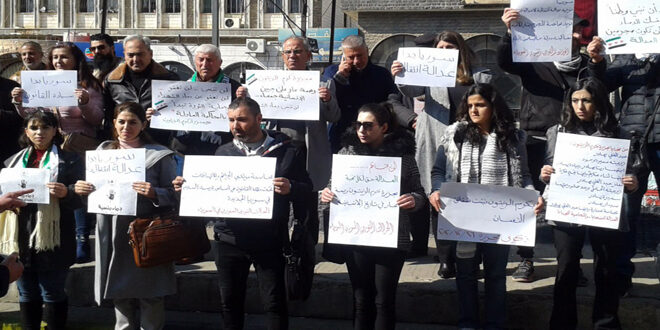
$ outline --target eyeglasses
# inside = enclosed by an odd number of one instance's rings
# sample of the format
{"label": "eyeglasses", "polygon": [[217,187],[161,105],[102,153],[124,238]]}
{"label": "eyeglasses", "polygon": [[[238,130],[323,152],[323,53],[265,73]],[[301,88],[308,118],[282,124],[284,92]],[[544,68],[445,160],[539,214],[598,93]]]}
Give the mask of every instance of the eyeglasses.
{"label": "eyeglasses", "polygon": [[102,50],[106,49],[106,46],[104,45],[99,45],[95,47],[89,47],[89,50],[93,52],[97,50],[101,51]]}
{"label": "eyeglasses", "polygon": [[303,50],[297,49],[293,49],[295,50],[283,50],[282,53],[287,55],[296,54],[294,55],[299,55],[303,53]]}
{"label": "eyeglasses", "polygon": [[374,122],[365,122],[355,121],[352,125],[355,130],[359,130],[361,126],[362,128],[363,126],[364,130],[370,131],[369,130],[373,129],[374,125],[375,125]]}

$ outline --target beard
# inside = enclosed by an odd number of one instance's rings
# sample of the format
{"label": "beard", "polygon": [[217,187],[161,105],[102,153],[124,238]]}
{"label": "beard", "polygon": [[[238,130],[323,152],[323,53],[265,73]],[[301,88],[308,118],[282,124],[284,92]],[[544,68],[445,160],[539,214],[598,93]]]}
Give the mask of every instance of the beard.
{"label": "beard", "polygon": [[105,72],[110,70],[113,69],[114,56],[111,54],[107,55],[99,55],[95,56],[92,62],[93,66],[94,69],[98,69],[102,72]]}

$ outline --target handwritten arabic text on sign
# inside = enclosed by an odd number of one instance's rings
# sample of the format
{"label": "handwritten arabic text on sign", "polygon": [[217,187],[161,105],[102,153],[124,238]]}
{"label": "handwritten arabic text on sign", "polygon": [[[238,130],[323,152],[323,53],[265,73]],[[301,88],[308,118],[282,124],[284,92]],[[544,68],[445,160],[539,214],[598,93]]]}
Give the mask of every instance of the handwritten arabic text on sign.
{"label": "handwritten arabic text on sign", "polygon": [[[535,246],[536,219],[533,210],[538,200],[538,191],[504,186],[496,186],[448,182],[441,185],[440,196],[445,207],[439,217],[450,224],[443,225],[442,230],[453,230],[454,227],[462,230],[460,236],[454,229],[454,238],[445,238],[452,240],[462,240],[510,245]],[[441,227],[437,230],[440,234]],[[442,233],[446,236],[451,234]],[[476,235],[467,234],[471,232]]]}
{"label": "handwritten arabic text on sign", "polygon": [[319,120],[319,89],[320,79],[319,72],[315,71],[271,70],[246,70],[246,81],[250,97],[257,101],[260,106],[263,118],[268,119],[313,120]]}
{"label": "handwritten arabic text on sign", "polygon": [[397,203],[400,193],[401,167],[401,158],[392,157],[357,156],[349,155],[333,155],[332,182],[332,189],[338,200],[330,204],[329,243],[397,248],[399,211]]}
{"label": "handwritten arabic text on sign", "polygon": [[50,180],[50,170],[43,168],[24,168],[5,168],[0,171],[0,189],[2,194],[25,189],[34,189],[34,192],[18,197],[23,201],[27,203],[48,204],[50,203],[50,195],[49,190],[46,185]]}
{"label": "handwritten arabic text on sign", "polygon": [[607,47],[605,52],[612,54],[655,53],[660,52],[660,48],[659,44],[660,40],[660,0],[598,0],[598,35],[604,39]]}
{"label": "handwritten arabic text on sign", "polygon": [[454,87],[455,85],[459,52],[455,49],[439,49],[433,48],[403,47],[398,50],[397,61],[401,62],[404,67],[404,71],[395,77],[395,83],[400,84],[436,87]]}
{"label": "handwritten arabic text on sign", "polygon": [[566,61],[571,59],[572,45],[573,14],[574,0],[511,0],[511,7],[520,11],[520,18],[511,22],[512,52],[513,62],[541,62]]}
{"label": "handwritten arabic text on sign", "polygon": [[276,159],[271,157],[240,157],[218,156],[186,156],[183,172],[185,182],[182,187],[180,211],[180,215],[198,217],[216,217],[262,219],[272,219],[274,191],[273,181],[275,173]]}
{"label": "handwritten arabic text on sign", "polygon": [[573,134],[559,133],[557,139],[553,164],[555,172],[551,177],[547,203],[546,218],[552,220],[613,229],[617,229],[619,224],[623,193],[622,179],[626,170],[630,140],[593,137]]}
{"label": "handwritten arabic text on sign", "polygon": [[203,131],[229,131],[229,127],[227,115],[227,108],[231,101],[231,85],[226,83],[167,81],[153,80],[152,85],[152,107],[158,111],[152,118],[150,127],[172,130]]}
{"label": "handwritten arabic text on sign", "polygon": [[69,70],[63,70],[59,71],[53,70],[26,70],[21,72],[21,88],[25,91],[23,96],[22,105],[26,107],[41,107],[64,106],[78,106],[78,100],[74,94],[77,87],[77,71]]}
{"label": "handwritten arabic text on sign", "polygon": [[139,149],[123,149],[90,151],[86,151],[86,181],[92,183],[96,189],[88,196],[88,212],[95,213],[118,215],[136,215],[137,201],[137,194],[132,187],[133,182],[145,181],[145,157],[146,153],[145,149]]}

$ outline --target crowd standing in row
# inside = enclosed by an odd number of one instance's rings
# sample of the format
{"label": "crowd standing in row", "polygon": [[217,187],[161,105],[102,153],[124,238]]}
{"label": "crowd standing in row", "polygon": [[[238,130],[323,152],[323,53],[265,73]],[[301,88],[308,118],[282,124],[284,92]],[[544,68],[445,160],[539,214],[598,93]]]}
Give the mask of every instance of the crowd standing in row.
{"label": "crowd standing in row", "polygon": [[[124,62],[115,56],[112,38],[106,35],[93,35],[90,50],[96,55],[90,69],[81,50],[71,43],[57,43],[45,57],[39,43],[27,42],[19,49],[25,70],[74,70],[78,71],[77,107],[23,108],[19,71],[13,80],[0,79],[0,129],[4,166],[51,169],[50,205],[23,204],[15,198],[26,191],[0,196],[0,210],[20,208],[20,212],[2,212],[1,252],[9,255],[0,265],[0,293],[6,292],[6,284],[17,279],[23,329],[38,329],[43,317],[50,329],[65,329],[68,302],[64,284],[71,264],[90,261],[89,222],[83,203],[95,187],[84,179],[83,153],[62,150],[63,135],[75,133],[102,141],[98,150],[146,148],[146,179],[131,186],[138,195],[137,216],[154,216],[178,207],[179,193],[186,182],[181,172],[185,154],[276,158],[274,210],[271,220],[215,218],[214,239],[224,329],[243,329],[247,279],[250,266],[254,265],[269,330],[289,328],[282,248],[292,210],[294,219],[306,221],[308,231],[319,232],[318,202],[329,203],[335,198],[330,182],[331,154],[402,157],[402,176],[397,249],[326,244],[322,256],[331,261],[346,264],[354,292],[354,329],[395,329],[397,283],[406,257],[426,255],[429,221],[435,230],[441,206],[439,190],[444,181],[509,186],[543,191],[554,171],[553,160],[557,132],[634,139],[646,145],[652,169],[637,168],[632,160],[622,181],[626,191],[619,230],[552,223],[558,263],[550,325],[551,329],[574,329],[577,325],[576,287],[584,282],[579,263],[586,232],[594,249],[596,293],[592,320],[596,329],[621,329],[617,313],[620,298],[632,285],[635,228],[650,170],[660,176],[660,131],[655,128],[660,90],[656,55],[620,56],[608,67],[602,55],[603,41],[596,36],[581,54],[579,41],[588,22],[575,15],[573,25],[573,55],[570,61],[549,63],[513,63],[510,24],[521,16],[517,10],[506,8],[501,19],[508,29],[498,49],[497,63],[504,71],[520,76],[523,88],[518,129],[513,114],[496,87],[489,84],[493,75],[476,64],[474,54],[458,32],[447,31],[417,39],[422,46],[460,50],[455,88],[395,85],[393,77],[405,71],[403,65],[395,60],[389,71],[370,62],[364,38],[350,35],[342,43],[342,62],[325,69],[319,91],[319,121],[263,120],[259,104],[249,97],[249,89],[223,74],[219,48],[204,44],[195,49],[195,73],[188,81],[230,83],[232,100],[228,110],[230,133],[174,131],[149,128],[150,119],[158,114],[151,106],[151,80],[176,80],[177,76],[153,60],[149,38],[136,35],[124,38]],[[162,329],[165,320],[164,297],[177,292],[173,264],[138,269],[132,258],[127,233],[130,216],[96,215],[95,300],[113,300],[116,316],[115,329]],[[502,329],[506,323],[506,266],[510,246],[436,240],[441,278],[456,277],[460,329]],[[286,70],[308,70],[312,55],[307,39],[293,36],[282,43],[282,62]],[[521,262],[513,275],[514,280],[532,281],[534,249],[518,247]],[[484,268],[486,305],[485,322],[479,322],[477,279],[480,263]],[[618,121],[606,94],[623,86],[622,104]],[[424,110],[418,115],[403,104],[412,97],[424,101]],[[545,203],[540,197],[534,213],[541,214]]]}

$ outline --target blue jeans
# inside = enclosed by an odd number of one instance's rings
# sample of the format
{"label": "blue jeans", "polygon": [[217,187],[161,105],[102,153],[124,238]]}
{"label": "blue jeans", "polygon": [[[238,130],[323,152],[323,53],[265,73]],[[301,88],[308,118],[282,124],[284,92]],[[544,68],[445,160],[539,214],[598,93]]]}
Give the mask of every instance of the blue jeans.
{"label": "blue jeans", "polygon": [[88,237],[90,233],[89,222],[87,218],[87,213],[85,208],[79,208],[74,210],[75,228],[77,238],[78,237]]}
{"label": "blue jeans", "polygon": [[65,292],[65,285],[68,272],[68,268],[44,271],[28,268],[26,268],[21,277],[16,282],[19,293],[19,302],[24,303],[29,302],[42,301],[48,303],[54,303],[64,301],[68,298]]}
{"label": "blue jeans", "polygon": [[[636,235],[641,211],[641,201],[648,188],[648,181],[650,170],[636,175],[639,182],[639,186],[638,190],[630,194],[624,194],[623,199],[623,214],[628,220],[631,229],[625,235],[623,246],[622,250],[617,261],[617,272],[627,278],[631,278],[635,269],[632,259],[636,253],[637,249]],[[654,175],[657,183],[660,176],[660,143],[653,143],[648,145],[648,153],[650,168]]]}
{"label": "blue jeans", "polygon": [[478,243],[475,255],[470,258],[456,258],[457,272],[456,280],[459,302],[459,328],[479,328],[479,309],[478,276],[480,255],[483,260],[484,268],[486,321],[483,329],[503,329],[506,318],[506,267],[508,259],[509,245],[484,244]]}

